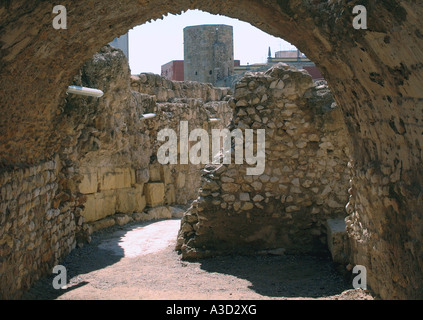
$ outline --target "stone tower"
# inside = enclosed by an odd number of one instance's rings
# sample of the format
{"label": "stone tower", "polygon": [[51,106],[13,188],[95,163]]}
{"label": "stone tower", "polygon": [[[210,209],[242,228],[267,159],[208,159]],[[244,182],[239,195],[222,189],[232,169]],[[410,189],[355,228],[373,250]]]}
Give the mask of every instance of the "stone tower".
{"label": "stone tower", "polygon": [[233,74],[234,70],[233,37],[233,27],[225,25],[200,25],[198,26],[192,26],[184,28],[184,68],[185,80],[197,81],[215,84],[218,81]]}

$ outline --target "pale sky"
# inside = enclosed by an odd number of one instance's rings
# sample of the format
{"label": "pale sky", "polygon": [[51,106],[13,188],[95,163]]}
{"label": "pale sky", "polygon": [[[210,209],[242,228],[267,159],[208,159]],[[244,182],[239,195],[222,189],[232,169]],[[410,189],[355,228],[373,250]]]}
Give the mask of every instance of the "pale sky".
{"label": "pale sky", "polygon": [[149,22],[134,28],[129,31],[129,61],[132,74],[138,74],[142,72],[152,72],[157,74],[161,74],[161,65],[174,60],[183,60],[183,29],[187,26],[206,24],[224,24],[233,26],[234,46],[234,60],[241,60],[241,65],[260,63],[266,62],[269,45],[271,49],[272,57],[276,51],[285,50],[296,50],[294,46],[280,38],[274,37],[254,27],[248,23],[235,19],[229,18],[225,16],[215,15],[196,10],[190,10],[180,15],[169,15],[160,20]]}

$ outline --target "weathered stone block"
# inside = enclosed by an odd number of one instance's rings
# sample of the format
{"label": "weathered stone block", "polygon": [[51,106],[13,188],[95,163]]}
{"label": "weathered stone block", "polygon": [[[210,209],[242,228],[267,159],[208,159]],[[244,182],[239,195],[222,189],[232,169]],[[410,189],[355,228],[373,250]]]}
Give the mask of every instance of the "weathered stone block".
{"label": "weathered stone block", "polygon": [[222,186],[222,190],[226,192],[233,193],[237,192],[240,188],[240,185],[239,185],[232,183],[223,183]]}
{"label": "weathered stone block", "polygon": [[92,232],[93,232],[112,226],[116,224],[115,219],[111,217],[103,219],[92,223],[91,226]]}
{"label": "weathered stone block", "polygon": [[85,208],[81,213],[85,218],[86,222],[91,222],[99,220],[115,213],[116,203],[116,195],[114,191],[106,191],[98,193],[92,194],[87,195],[87,200],[85,204],[84,203]]}
{"label": "weathered stone block", "polygon": [[126,188],[124,189],[120,189],[116,190],[116,210],[117,212],[126,213],[132,213],[136,211],[136,194],[135,189],[131,188]]}
{"label": "weathered stone block", "polygon": [[164,183],[154,182],[153,183],[149,183],[145,184],[144,191],[146,199],[146,202],[149,207],[156,207],[162,205],[164,202],[164,191],[165,193]]}
{"label": "weathered stone block", "polygon": [[132,214],[132,218],[133,220],[138,222],[143,221],[145,221],[149,219],[149,217],[147,213],[143,212],[137,212]]}
{"label": "weathered stone block", "polygon": [[[132,177],[131,168],[100,168],[98,173],[100,178],[100,191],[106,190],[110,190],[123,188],[127,188],[131,187]],[[134,180],[135,182],[135,177]]]}
{"label": "weathered stone block", "polygon": [[98,188],[97,170],[94,167],[93,169],[88,171],[88,170],[82,173],[83,177],[83,178],[79,186],[79,191],[83,194],[89,194],[96,193]]}
{"label": "weathered stone block", "polygon": [[161,165],[157,164],[153,165],[151,165],[149,169],[149,174],[151,183],[152,182],[158,182],[162,181],[161,176]]}
{"label": "weathered stone block", "polygon": [[131,185],[135,183],[135,174],[133,170],[134,169],[127,167],[129,168],[121,168],[115,169],[115,171],[117,175],[116,184],[116,188],[127,188],[133,186]]}
{"label": "weathered stone block", "polygon": [[[95,221],[96,219],[96,195],[94,194],[90,194],[86,196],[86,200],[84,204],[84,208],[81,214],[85,217],[86,221]],[[46,218],[49,220],[52,218]]]}
{"label": "weathered stone block", "polygon": [[99,183],[100,181],[99,187],[99,191],[116,189],[115,188],[116,184],[116,177],[114,173],[112,168],[99,168],[98,173]]}
{"label": "weathered stone block", "polygon": [[172,218],[172,214],[168,207],[162,206],[160,206],[155,208],[149,209],[147,213],[149,217],[149,220],[158,219],[167,219]]}
{"label": "weathered stone block", "polygon": [[116,224],[121,226],[126,224],[132,221],[133,220],[132,217],[125,214],[119,214],[114,216]]}
{"label": "weathered stone block", "polygon": [[136,170],[135,177],[136,181],[135,182],[139,184],[143,184],[148,182],[150,178],[149,169],[145,168],[145,169]]}

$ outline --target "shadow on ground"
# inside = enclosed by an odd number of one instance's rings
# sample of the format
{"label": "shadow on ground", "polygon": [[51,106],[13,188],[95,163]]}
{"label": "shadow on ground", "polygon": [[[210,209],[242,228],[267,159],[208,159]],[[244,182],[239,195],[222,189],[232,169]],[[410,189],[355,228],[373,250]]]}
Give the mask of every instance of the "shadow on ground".
{"label": "shadow on ground", "polygon": [[285,255],[281,256],[268,255],[246,256],[221,256],[193,262],[182,261],[180,256],[174,250],[174,243],[179,226],[179,220],[172,219],[130,224],[122,227],[116,226],[100,231],[93,235],[91,243],[73,251],[60,263],[67,268],[68,289],[53,289],[53,280],[57,275],[53,273],[41,279],[23,296],[23,300],[79,299],[83,298],[92,299],[209,299],[209,297],[225,299],[244,299],[322,298],[338,295],[352,287],[338,272],[329,257]]}
{"label": "shadow on ground", "polygon": [[[145,227],[161,221],[158,220],[139,223],[133,223],[122,226],[113,226],[99,231],[92,235],[92,239],[91,243],[85,245],[81,248],[74,249],[60,264],[66,268],[67,275],[67,281],[72,280],[65,289],[53,289],[53,279],[61,273],[47,275],[38,280],[32,288],[22,296],[22,300],[52,300],[57,298],[68,292],[79,288],[89,283],[85,281],[78,281],[78,278],[82,275],[111,266],[119,262],[125,255],[124,249],[121,244],[126,235],[133,230],[141,227]],[[101,247],[107,247],[104,249]]]}
{"label": "shadow on ground", "polygon": [[215,272],[230,275],[247,280],[252,284],[248,287],[259,295],[270,297],[284,297],[319,298],[341,294],[343,291],[352,289],[351,285],[336,269],[333,263],[329,257],[323,257],[303,255],[285,255],[281,256],[263,255],[256,256],[229,256],[217,257],[201,261],[201,269],[210,272]]}

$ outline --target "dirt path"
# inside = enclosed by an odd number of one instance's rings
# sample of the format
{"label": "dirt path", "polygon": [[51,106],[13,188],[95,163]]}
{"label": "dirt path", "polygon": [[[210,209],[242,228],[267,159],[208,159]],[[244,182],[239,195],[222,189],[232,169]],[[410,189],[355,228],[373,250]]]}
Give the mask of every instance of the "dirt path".
{"label": "dirt path", "polygon": [[63,299],[68,300],[83,299],[95,300],[100,299],[199,300],[217,299],[222,300],[243,299],[373,299],[370,295],[358,290],[351,290],[351,284],[347,283],[337,272],[329,259],[309,256],[224,256],[193,262],[182,261],[180,256],[173,250],[180,222],[176,219],[126,225],[122,227],[113,227],[97,233],[90,244],[73,251],[62,263],[66,268],[69,282],[66,289],[55,290],[52,285],[54,274],[39,280],[29,292],[25,294],[24,299]]}

